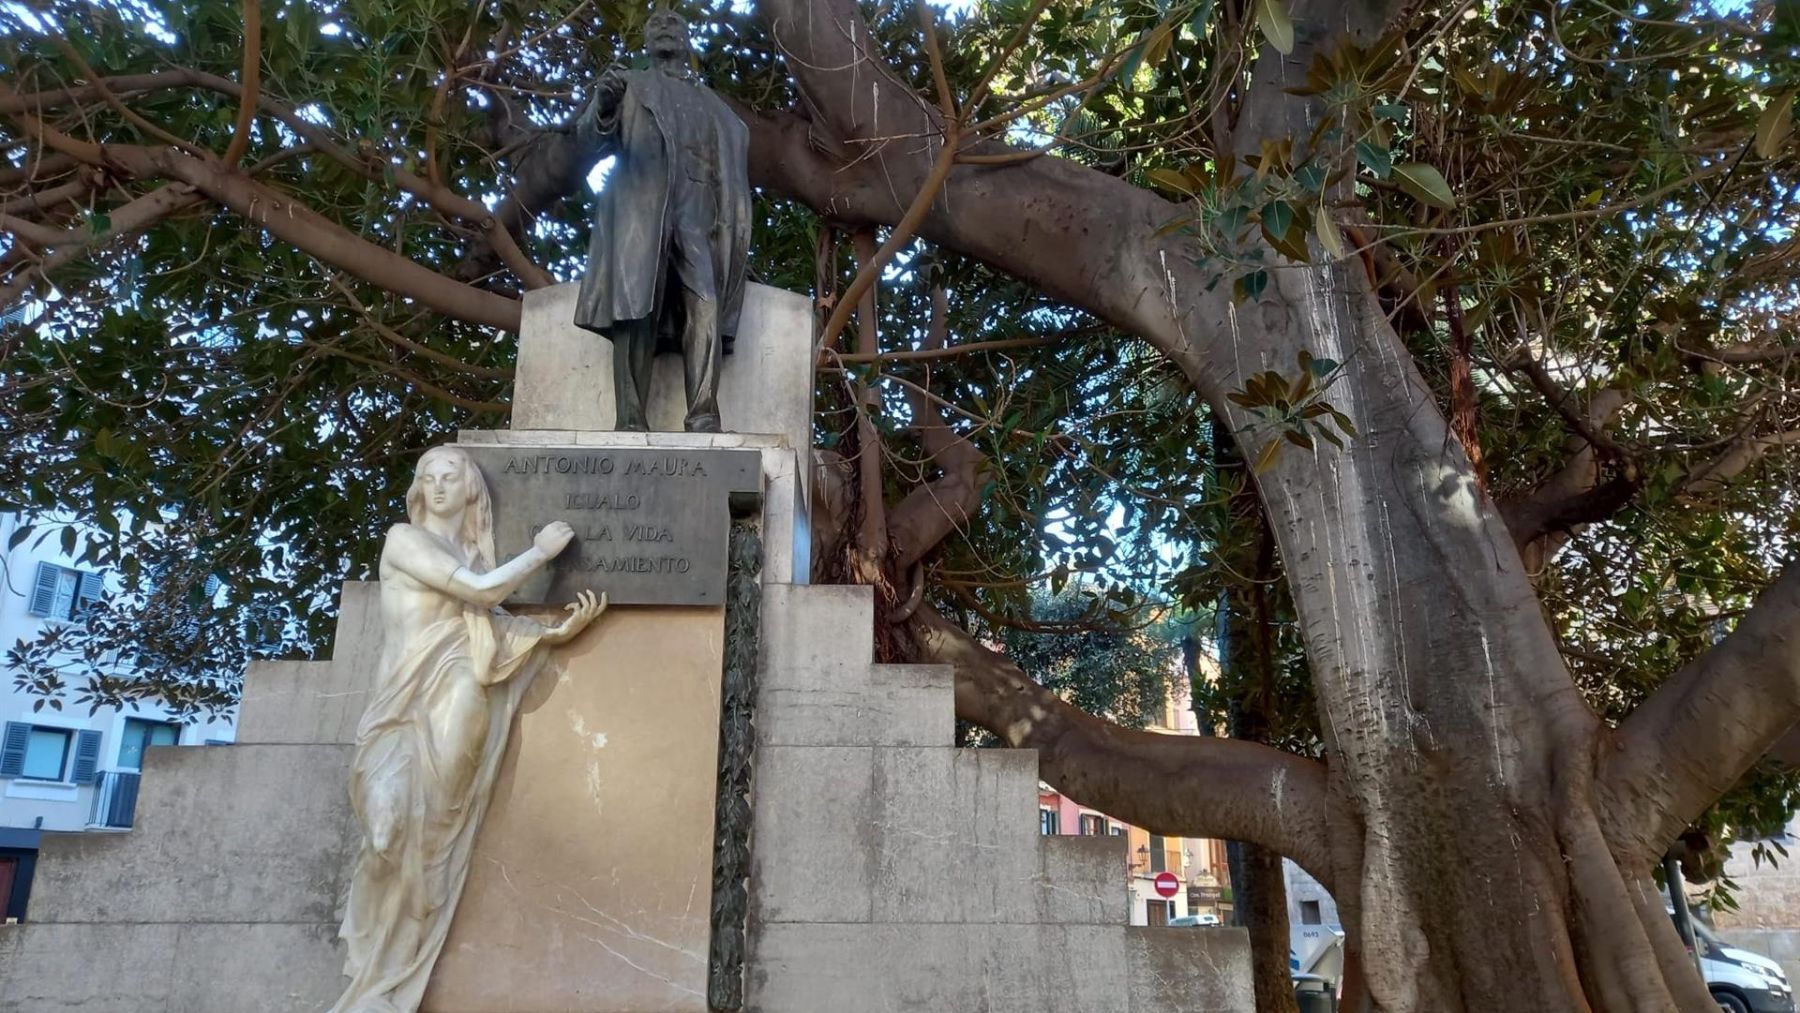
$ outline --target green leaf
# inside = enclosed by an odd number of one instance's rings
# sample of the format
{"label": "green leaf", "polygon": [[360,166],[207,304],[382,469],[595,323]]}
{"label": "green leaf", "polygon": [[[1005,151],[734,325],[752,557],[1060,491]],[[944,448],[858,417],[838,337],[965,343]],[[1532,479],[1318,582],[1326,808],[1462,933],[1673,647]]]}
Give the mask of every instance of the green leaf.
{"label": "green leaf", "polygon": [[1235,239],[1242,230],[1246,222],[1246,210],[1240,206],[1233,206],[1220,211],[1215,220],[1216,228],[1227,237]]}
{"label": "green leaf", "polygon": [[1284,256],[1297,263],[1304,263],[1310,260],[1309,252],[1306,241],[1306,231],[1298,220],[1290,220],[1287,229],[1281,233],[1272,233],[1265,226],[1264,233],[1271,245]]}
{"label": "green leaf", "polygon": [[1265,445],[1254,465],[1254,472],[1259,475],[1264,473],[1275,463],[1283,443],[1278,439],[1270,439]]}
{"label": "green leaf", "polygon": [[1759,118],[1755,136],[1755,151],[1761,158],[1773,158],[1779,151],[1782,144],[1794,129],[1793,107],[1796,95],[1800,93],[1800,88],[1796,88],[1772,99]]}
{"label": "green leaf", "polygon": [[1276,236],[1285,235],[1293,219],[1293,209],[1286,201],[1275,200],[1262,209],[1262,221],[1269,232]]}
{"label": "green leaf", "polygon": [[1379,146],[1366,140],[1356,142],[1355,151],[1359,161],[1370,169],[1377,178],[1384,180],[1388,178],[1393,168],[1392,156],[1385,146]]}
{"label": "green leaf", "polygon": [[1257,270],[1246,275],[1242,278],[1245,295],[1252,300],[1258,299],[1267,287],[1268,279],[1268,274],[1266,270]]}
{"label": "green leaf", "polygon": [[1316,357],[1309,359],[1308,368],[1317,376],[1322,378],[1339,369],[1339,363],[1334,359],[1323,357]]}
{"label": "green leaf", "polygon": [[1258,27],[1270,44],[1283,55],[1292,53],[1294,46],[1294,27],[1284,0],[1255,0],[1255,15]]}
{"label": "green leaf", "polygon": [[1163,24],[1155,30],[1144,48],[1144,62],[1153,68],[1162,62],[1171,50],[1174,39],[1174,33],[1171,25]]}
{"label": "green leaf", "polygon": [[1404,163],[1393,167],[1393,173],[1402,188],[1415,199],[1426,204],[1448,210],[1456,206],[1455,197],[1445,179],[1435,167],[1424,163]]}
{"label": "green leaf", "polygon": [[1321,246],[1332,259],[1341,259],[1345,253],[1345,245],[1338,227],[1325,209],[1321,208],[1315,218],[1315,230]]}
{"label": "green leaf", "polygon": [[1162,168],[1145,170],[1144,177],[1159,188],[1191,197],[1194,192],[1187,176],[1180,170]]}
{"label": "green leaf", "polygon": [[1194,14],[1189,21],[1187,26],[1191,34],[1197,39],[1202,38],[1210,22],[1212,7],[1210,0],[1203,0],[1197,6]]}

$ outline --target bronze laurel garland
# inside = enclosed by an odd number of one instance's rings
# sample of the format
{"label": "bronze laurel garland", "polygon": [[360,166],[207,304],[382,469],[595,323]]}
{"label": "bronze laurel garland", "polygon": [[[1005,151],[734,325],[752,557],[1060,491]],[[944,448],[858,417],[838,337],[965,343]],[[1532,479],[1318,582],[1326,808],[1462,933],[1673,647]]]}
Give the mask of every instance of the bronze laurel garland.
{"label": "bronze laurel garland", "polygon": [[717,795],[708,995],[709,1009],[718,1013],[735,1013],[743,1008],[743,969],[745,954],[751,826],[750,793],[755,731],[753,724],[760,624],[762,546],[756,518],[734,519],[730,534]]}

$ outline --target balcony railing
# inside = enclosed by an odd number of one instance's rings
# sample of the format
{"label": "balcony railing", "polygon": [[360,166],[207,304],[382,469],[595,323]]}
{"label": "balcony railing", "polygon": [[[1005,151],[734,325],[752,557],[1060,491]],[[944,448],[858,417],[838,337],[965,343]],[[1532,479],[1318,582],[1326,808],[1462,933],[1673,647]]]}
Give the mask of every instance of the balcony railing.
{"label": "balcony railing", "polygon": [[101,771],[97,781],[93,809],[88,824],[93,827],[127,829],[133,825],[141,775],[138,771]]}

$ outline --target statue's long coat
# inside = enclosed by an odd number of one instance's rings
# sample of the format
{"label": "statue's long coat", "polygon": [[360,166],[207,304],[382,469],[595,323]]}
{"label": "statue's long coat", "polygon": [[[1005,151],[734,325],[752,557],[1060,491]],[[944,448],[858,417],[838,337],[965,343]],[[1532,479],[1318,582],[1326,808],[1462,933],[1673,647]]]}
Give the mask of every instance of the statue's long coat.
{"label": "statue's long coat", "polygon": [[654,70],[624,72],[627,85],[613,117],[584,116],[579,127],[600,150],[618,157],[598,198],[587,269],[580,286],[574,324],[606,335],[619,323],[655,317],[664,340],[680,340],[682,317],[680,293],[671,291],[670,247],[680,210],[672,202],[679,172],[688,174],[683,186],[704,186],[680,160],[703,153],[715,167],[710,185],[718,218],[709,233],[722,336],[728,339],[736,333],[745,284],[745,265],[751,230],[751,197],[747,171],[748,130],[740,119],[717,95],[703,85]]}

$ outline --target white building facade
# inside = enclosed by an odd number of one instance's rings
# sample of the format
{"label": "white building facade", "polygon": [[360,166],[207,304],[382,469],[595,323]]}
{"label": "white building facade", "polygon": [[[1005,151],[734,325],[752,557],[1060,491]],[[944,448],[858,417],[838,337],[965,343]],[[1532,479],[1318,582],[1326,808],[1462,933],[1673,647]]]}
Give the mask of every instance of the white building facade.
{"label": "white building facade", "polygon": [[[43,699],[16,686],[15,673],[8,666],[0,675],[0,915],[22,919],[39,836],[44,831],[69,832],[123,830],[132,824],[141,767],[151,746],[220,744],[234,739],[234,716],[183,725],[175,722],[169,711],[151,702],[140,702],[136,710],[104,708],[90,715],[86,706],[36,706]],[[82,609],[99,600],[109,588],[107,573],[81,565],[61,551],[57,537],[38,539],[35,533],[2,554],[4,581],[0,583],[0,652],[23,640],[34,640],[48,624],[79,622]],[[25,518],[15,514],[0,514],[0,547],[9,545]]]}

